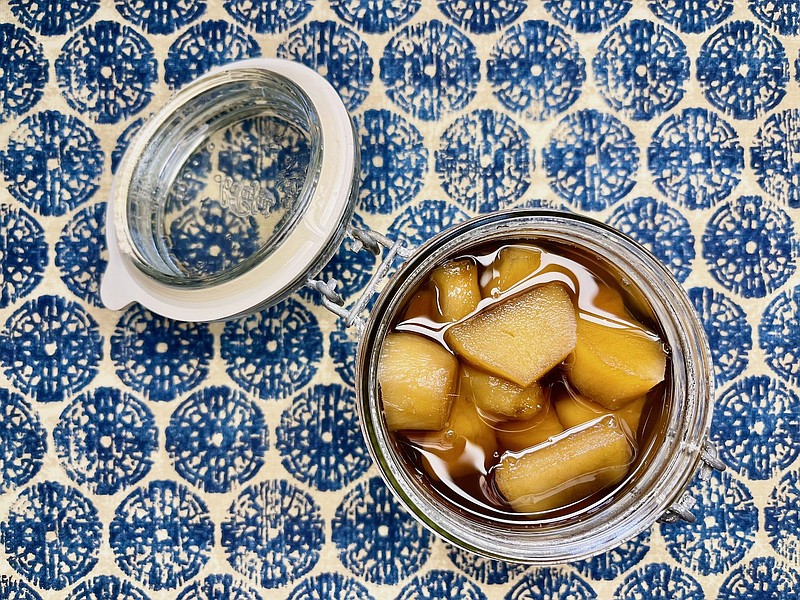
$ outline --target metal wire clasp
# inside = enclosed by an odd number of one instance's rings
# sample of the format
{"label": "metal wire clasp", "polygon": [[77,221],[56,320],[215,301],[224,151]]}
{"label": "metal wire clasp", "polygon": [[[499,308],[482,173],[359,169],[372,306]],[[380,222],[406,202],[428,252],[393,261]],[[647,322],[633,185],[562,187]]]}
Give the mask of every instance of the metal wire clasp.
{"label": "metal wire clasp", "polygon": [[[661,523],[670,523],[682,520],[691,523],[695,523],[696,517],[692,511],[697,503],[696,500],[687,489],[682,495],[679,500],[673,503],[662,515],[657,521]],[[704,481],[710,478],[714,470],[723,471],[726,469],[726,465],[719,456],[717,448],[710,441],[706,440],[701,455],[701,462],[697,473],[699,479]]]}
{"label": "metal wire clasp", "polygon": [[344,319],[347,327],[355,326],[360,337],[365,325],[365,319],[361,314],[376,291],[380,283],[387,275],[397,257],[405,259],[413,254],[413,249],[404,245],[399,241],[394,241],[384,235],[369,229],[361,229],[350,225],[347,233],[354,241],[352,249],[355,253],[364,249],[377,256],[381,255],[385,249],[387,250],[378,268],[372,276],[358,299],[349,309],[344,307],[345,300],[336,288],[341,284],[335,279],[331,279],[326,282],[315,279],[309,279],[306,285],[318,291],[322,296],[322,303],[329,310],[338,316]]}

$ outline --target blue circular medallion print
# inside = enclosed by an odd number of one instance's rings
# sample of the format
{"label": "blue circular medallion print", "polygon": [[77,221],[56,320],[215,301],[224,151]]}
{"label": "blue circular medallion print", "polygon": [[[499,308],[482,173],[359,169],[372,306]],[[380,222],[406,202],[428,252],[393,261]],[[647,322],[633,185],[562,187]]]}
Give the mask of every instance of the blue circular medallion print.
{"label": "blue circular medallion print", "polygon": [[330,4],[337,16],[344,22],[363,32],[375,34],[386,33],[397,28],[415,15],[421,7],[421,0],[331,0]]}
{"label": "blue circular medallion print", "polygon": [[347,328],[344,319],[337,319],[334,328],[329,335],[330,348],[329,353],[333,360],[334,364],[334,368],[346,385],[353,387],[355,386],[355,357],[357,353],[359,338],[357,333],[354,327]]}
{"label": "blue circular medallion print", "polygon": [[98,21],[76,32],[64,45],[55,65],[58,84],[68,104],[75,110],[102,124],[117,123],[137,113],[150,102],[153,94],[151,87],[157,80],[157,63],[152,48],[145,38],[129,27],[110,21]]}
{"label": "blue circular medallion print", "polygon": [[214,67],[237,60],[261,56],[260,47],[255,39],[237,26],[221,20],[208,20],[193,25],[181,34],[171,45],[164,63],[164,80],[171,89],[177,89],[204,74]]}
{"label": "blue circular medallion print", "polygon": [[632,0],[544,0],[544,7],[556,21],[580,33],[596,33],[622,19],[628,12],[632,5]]}
{"label": "blue circular medallion print", "polygon": [[366,98],[373,77],[372,73],[373,61],[369,54],[367,45],[360,36],[348,28],[333,21],[313,21],[291,32],[287,40],[278,47],[277,53],[278,57],[299,62],[318,72],[330,82],[339,94],[348,110],[352,111],[362,104]]}
{"label": "blue circular medallion print", "polygon": [[3,51],[0,55],[0,123],[6,122],[9,118],[23,114],[39,101],[43,94],[43,89],[48,80],[48,61],[44,56],[42,46],[25,30],[8,23],[0,23],[0,47]]}
{"label": "blue circular medallion print", "polygon": [[706,98],[715,108],[737,119],[754,119],[777,106],[786,94],[786,86],[789,80],[789,66],[784,47],[778,39],[761,26],[749,21],[733,21],[720,27],[703,43],[697,61],[697,78]]}
{"label": "blue circular medallion print", "polygon": [[400,115],[384,109],[371,110],[356,118],[360,141],[361,173],[361,183],[359,191],[359,206],[371,213],[389,214],[405,206],[412,201],[423,185],[428,169],[428,152],[422,135],[416,127]]}
{"label": "blue circular medallion print", "polygon": [[764,510],[765,529],[771,545],[780,556],[794,564],[800,559],[800,473],[795,469],[784,474],[770,495],[768,502]]}
{"label": "blue circular medallion print", "polygon": [[72,401],[63,411],[53,433],[56,454],[68,475],[76,482],[98,495],[112,495],[136,483],[146,475],[153,463],[153,455],[158,446],[157,431],[153,414],[145,404],[131,396],[111,387],[100,387],[84,394]]}
{"label": "blue circular medallion print", "polygon": [[765,480],[774,476],[778,471],[791,465],[800,453],[800,397],[791,388],[764,375],[746,377],[736,382],[719,396],[714,416],[711,436],[719,449],[723,460],[739,473],[755,480]]}
{"label": "blue circular medallion print", "polygon": [[709,287],[697,287],[689,290],[688,294],[701,321],[709,341],[716,383],[720,385],[737,377],[744,371],[749,362],[748,354],[752,348],[752,330],[747,320],[747,316],[742,307],[723,294]]}
{"label": "blue circular medallion print", "polygon": [[781,377],[795,386],[800,386],[800,351],[796,342],[800,337],[800,287],[795,287],[784,291],[775,298],[764,310],[758,329],[758,337],[760,346],[764,353],[766,363]]}
{"label": "blue circular medallion print", "polygon": [[7,377],[21,391],[39,402],[58,402],[81,390],[93,380],[99,369],[99,364],[103,354],[103,342],[97,323],[81,306],[57,296],[46,295],[27,302],[7,318],[5,330],[0,331],[0,362]]}
{"label": "blue circular medallion print", "polygon": [[397,501],[381,479],[374,477],[361,482],[351,489],[337,509],[332,524],[332,540],[338,550],[340,561],[350,571],[372,583],[396,584],[419,570],[431,554],[432,535],[398,505]]}
{"label": "blue circular medallion print", "polygon": [[603,210],[625,196],[635,186],[635,177],[638,170],[640,153],[633,135],[627,127],[613,116],[589,108],[569,115],[560,121],[552,133],[549,142],[543,152],[545,172],[552,188],[563,199],[583,210],[592,211]]}
{"label": "blue circular medallion print", "polygon": [[115,0],[116,7],[122,17],[140,28],[148,34],[170,34],[183,27],[203,14],[206,9],[206,0]]}
{"label": "blue circular medallion print", "polygon": [[8,204],[0,204],[0,267],[0,310],[30,293],[42,280],[44,271],[48,262],[48,246],[42,226],[30,215],[22,209]]}
{"label": "blue circular medallion print", "polygon": [[173,481],[157,480],[142,488],[135,489],[116,509],[114,518],[109,527],[109,542],[119,568],[129,577],[154,590],[175,589],[194,577],[208,561],[214,542],[214,524],[202,499],[193,493],[188,488]]}
{"label": "blue circular medallion print", "polygon": [[794,596],[800,587],[800,576],[794,568],[776,561],[773,557],[757,557],[749,562],[737,566],[727,577],[720,588],[717,600],[785,600]]}
{"label": "blue circular medallion print", "polygon": [[0,495],[27,483],[40,471],[47,448],[47,434],[37,413],[20,394],[0,388]]}
{"label": "blue circular medallion print", "polygon": [[63,35],[82,25],[93,16],[99,7],[100,0],[8,0],[8,7],[24,26],[44,36],[50,36]]}
{"label": "blue circular medallion print", "polygon": [[287,600],[327,600],[331,599],[342,600],[373,600],[373,597],[363,585],[356,580],[338,573],[324,573],[307,579],[297,586],[288,597]]}
{"label": "blue circular medallion print", "polygon": [[225,0],[223,7],[236,21],[260,34],[274,34],[282,32],[303,20],[308,14],[312,7],[312,0]]}
{"label": "blue circular medallion print", "polygon": [[572,563],[581,574],[596,580],[612,580],[641,562],[647,554],[650,548],[650,530],[646,530],[634,538],[606,552],[584,560]]}
{"label": "blue circular medallion print", "polygon": [[231,576],[227,575],[209,575],[204,579],[193,583],[182,591],[176,600],[262,600],[262,596],[256,591],[245,584],[238,581]]}
{"label": "blue circular medallion print", "polygon": [[294,393],[313,379],[322,356],[322,335],[316,317],[298,301],[291,298],[264,311],[227,323],[221,336],[221,356],[227,364],[226,369],[231,378],[248,393],[256,394],[259,398],[276,400]]}
{"label": "blue circular medallion print", "polygon": [[16,580],[6,575],[0,575],[0,596],[6,600],[41,600],[41,596],[31,587],[27,584],[20,580]]}
{"label": "blue circular medallion print", "polygon": [[176,321],[153,314],[139,304],[134,304],[122,315],[111,338],[110,357],[121,380],[149,400],[168,401],[196,387],[206,379],[213,352],[213,336],[207,323],[193,323]]}
{"label": "blue circular medallion print", "polygon": [[301,577],[313,569],[320,557],[320,552],[325,542],[324,524],[318,505],[308,493],[283,480],[269,480],[248,487],[232,502],[227,520],[223,522],[221,542],[231,565],[235,570],[259,586],[270,589],[283,586]]}
{"label": "blue circular medallion print", "polygon": [[535,120],[544,120],[569,108],[578,99],[585,77],[585,62],[580,53],[577,43],[559,27],[542,20],[531,20],[509,28],[497,42],[487,62],[487,78],[494,94],[505,108],[522,113],[524,117]]}
{"label": "blue circular medallion print", "polygon": [[99,179],[102,173],[104,157],[98,138],[95,133],[77,118],[49,110],[26,117],[10,136],[8,147],[2,155],[2,169],[11,195],[36,212],[45,216],[61,216],[91,198],[99,186]]}
{"label": "blue circular medallion print", "polygon": [[394,220],[389,229],[397,239],[401,239],[413,247],[420,245],[435,235],[455,224],[468,219],[467,213],[450,203],[440,200],[424,200],[416,204],[408,207]]}
{"label": "blue circular medallion print", "polygon": [[592,62],[595,82],[602,96],[611,107],[634,120],[648,120],[667,111],[676,105],[683,97],[689,73],[689,60],[684,44],[679,37],[662,26],[646,20],[633,20],[615,28],[602,40]]}
{"label": "blue circular medallion print", "polygon": [[778,33],[785,36],[796,36],[800,31],[800,1],[796,0],[749,0],[748,5],[752,13],[764,24]]}
{"label": "blue circular medallion print", "polygon": [[659,18],[677,29],[682,33],[701,33],[713,26],[717,25],[729,17],[733,11],[734,5],[734,0],[649,0],[648,4],[652,12]]}
{"label": "blue circular medallion print", "polygon": [[415,600],[421,598],[435,598],[439,599],[456,598],[463,600],[486,600],[487,597],[476,584],[472,582],[462,575],[451,571],[441,570],[431,570],[422,575],[416,576],[404,586],[397,597],[397,600]]}
{"label": "blue circular medallion print", "polygon": [[768,117],[758,130],[750,150],[751,165],[762,188],[775,198],[793,208],[800,208],[800,109],[792,109],[775,113]]}
{"label": "blue circular medallion print", "polygon": [[455,566],[467,575],[481,584],[488,585],[500,585],[505,584],[524,573],[527,569],[525,565],[486,558],[459,548],[445,542],[448,556]]}
{"label": "blue circular medallion print", "polygon": [[688,221],[679,211],[668,204],[648,197],[641,197],[618,206],[610,216],[608,223],[646,247],[669,268],[678,281],[684,282],[691,272],[691,264],[695,257],[694,240]]}
{"label": "blue circular medallion print", "polygon": [[438,120],[444,115],[464,108],[474,97],[480,77],[480,60],[475,46],[469,38],[452,26],[436,19],[404,27],[393,36],[386,46],[380,62],[380,77],[386,88],[386,95],[399,106],[421,120],[428,121]]}
{"label": "blue circular medallion print", "polygon": [[109,575],[101,575],[83,581],[77,586],[72,591],[66,600],[148,600],[147,595],[137,587],[126,581],[121,580],[115,576]]}
{"label": "blue circular medallion print", "polygon": [[442,13],[460,27],[471,33],[481,34],[494,32],[507,26],[520,17],[527,7],[527,0],[469,0],[465,1],[451,0],[438,0],[438,6]]}
{"label": "blue circular medallion print", "polygon": [[226,0],[223,5],[230,15],[240,23],[258,33],[281,33],[306,18],[313,4],[311,0],[256,0]]}
{"label": "blue circular medallion print", "polygon": [[251,479],[264,464],[264,455],[268,447],[267,428],[263,412],[254,402],[238,391],[224,386],[214,386],[197,391],[179,405],[172,415],[166,433],[166,450],[178,473],[190,483],[207,493],[223,493]]}
{"label": "blue circular medallion print", "polygon": [[371,464],[357,421],[355,394],[351,389],[338,385],[317,385],[295,397],[291,406],[282,414],[281,423],[276,432],[278,449],[282,457],[282,465],[299,480],[321,491],[340,489],[364,473]]}
{"label": "blue circular medallion print", "polygon": [[696,511],[697,520],[693,523],[680,521],[673,523],[661,523],[660,529],[668,551],[681,565],[705,576],[724,572],[740,561],[754,544],[758,525],[758,511],[748,488],[729,474],[714,471],[710,479],[705,481],[696,478],[688,492],[699,502]]}
{"label": "blue circular medallion print", "polygon": [[101,202],[80,210],[65,227],[55,247],[55,263],[67,288],[79,298],[94,306],[102,306],[99,289],[101,278],[107,266],[106,223],[106,202]]}
{"label": "blue circular medallion print", "polygon": [[704,257],[708,264],[711,275],[727,289],[746,298],[761,298],[776,290],[790,278],[797,268],[798,242],[795,236],[791,217],[783,210],[758,196],[744,196],[735,200],[727,202],[714,213],[707,225],[702,240]]}
{"label": "blue circular medallion print", "polygon": [[703,588],[693,577],[681,569],[662,563],[652,563],[640,568],[629,574],[615,592],[613,600],[700,600],[704,598]]}
{"label": "blue circular medallion print", "polygon": [[647,151],[648,166],[655,185],[665,196],[689,209],[708,208],[730,195],[739,183],[744,166],[744,151],[736,131],[732,126],[714,113],[703,108],[688,108],[679,113],[670,115],[655,131]]}
{"label": "blue circular medallion print", "polygon": [[47,590],[61,590],[85,576],[97,564],[102,534],[102,524],[93,503],[76,489],[51,481],[44,481],[25,489],[11,505],[6,519],[0,526],[0,531],[8,563],[34,585]]}
{"label": "blue circular medallion print", "polygon": [[505,597],[506,600],[561,600],[567,598],[571,600],[594,600],[598,597],[590,585],[579,576],[571,572],[555,568],[535,568],[527,572],[511,589]]}
{"label": "blue circular medallion print", "polygon": [[482,213],[490,212],[509,207],[521,197],[529,187],[534,164],[534,158],[530,138],[525,129],[504,114],[485,109],[475,111],[458,118],[442,135],[434,155],[436,171],[446,192],[457,202],[466,206],[469,210]]}

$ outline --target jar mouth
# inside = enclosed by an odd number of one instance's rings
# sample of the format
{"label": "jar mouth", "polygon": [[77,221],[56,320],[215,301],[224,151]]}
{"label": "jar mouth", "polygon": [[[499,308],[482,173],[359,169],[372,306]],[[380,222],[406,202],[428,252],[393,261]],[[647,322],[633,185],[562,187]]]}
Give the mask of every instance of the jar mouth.
{"label": "jar mouth", "polygon": [[319,115],[305,91],[281,74],[259,69],[241,69],[216,73],[183,89],[158,115],[139,139],[127,180],[125,209],[120,215],[120,223],[131,244],[135,266],[165,284],[185,286],[209,286],[236,276],[274,251],[297,224],[315,190],[321,164],[322,143]]}
{"label": "jar mouth", "polygon": [[[402,504],[424,525],[456,546],[493,558],[532,564],[549,564],[579,560],[609,550],[653,525],[687,488],[697,468],[710,422],[713,393],[710,358],[704,333],[692,305],[679,283],[647,250],[623,234],[599,222],[575,214],[551,211],[515,210],[478,217],[443,232],[421,247],[399,270],[379,295],[359,347],[357,366],[357,395],[363,433],[380,473]],[[405,300],[434,267],[479,245],[512,242],[550,242],[579,249],[615,266],[648,301],[672,354],[668,406],[659,431],[639,465],[615,494],[574,512],[537,520],[488,518],[456,507],[427,485],[422,484],[398,450],[383,418],[377,380],[377,365],[382,342]]]}

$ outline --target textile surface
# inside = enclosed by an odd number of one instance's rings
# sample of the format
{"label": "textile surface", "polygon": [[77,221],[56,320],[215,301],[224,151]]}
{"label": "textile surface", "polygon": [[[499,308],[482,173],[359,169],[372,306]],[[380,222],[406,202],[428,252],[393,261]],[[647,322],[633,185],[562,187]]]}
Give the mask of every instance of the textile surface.
{"label": "textile surface", "polygon": [[[590,598],[673,599],[794,598],[800,589],[800,288],[797,220],[800,210],[800,1],[790,0],[263,0],[8,0],[0,6],[0,593],[1,599],[233,599]],[[606,555],[572,565],[529,568],[483,559],[450,547],[423,529],[401,509],[372,468],[357,422],[353,391],[355,338],[306,291],[266,311],[226,323],[190,324],[166,320],[135,304],[118,313],[102,307],[98,290],[106,259],[105,213],[112,177],[127,143],[146,117],[180,87],[219,63],[260,55],[301,61],[328,77],[354,117],[362,149],[357,220],[414,244],[469,216],[508,207],[541,206],[569,209],[608,222],[650,248],[685,286],[709,334],[718,396],[711,437],[730,469],[692,487],[700,506],[695,524],[658,525]],[[326,270],[348,294],[364,284],[374,264],[344,248]]]}

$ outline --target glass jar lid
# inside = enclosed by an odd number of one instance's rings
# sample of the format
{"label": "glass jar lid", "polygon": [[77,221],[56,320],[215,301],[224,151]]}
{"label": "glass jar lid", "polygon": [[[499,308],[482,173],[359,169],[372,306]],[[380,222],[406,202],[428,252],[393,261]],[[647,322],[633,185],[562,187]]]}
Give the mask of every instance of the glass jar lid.
{"label": "glass jar lid", "polygon": [[141,129],[130,144],[112,186],[107,225],[109,263],[101,285],[102,301],[113,310],[137,301],[158,314],[181,320],[206,321],[228,319],[279,301],[295,291],[326,264],[340,244],[353,210],[359,174],[358,150],[350,117],[337,93],[324,78],[303,65],[277,59],[253,59],[225,65],[201,77],[174,95]]}

